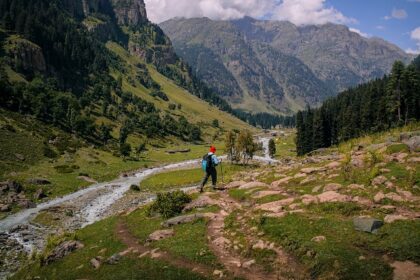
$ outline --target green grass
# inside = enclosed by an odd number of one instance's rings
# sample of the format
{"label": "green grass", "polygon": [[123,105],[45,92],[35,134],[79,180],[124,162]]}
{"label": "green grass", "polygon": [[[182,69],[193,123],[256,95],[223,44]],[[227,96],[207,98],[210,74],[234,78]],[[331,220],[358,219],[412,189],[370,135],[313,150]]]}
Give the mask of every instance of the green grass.
{"label": "green grass", "polygon": [[[121,252],[127,248],[114,235],[117,218],[114,217],[94,224],[78,231],[76,235],[78,239],[85,245],[84,248],[77,250],[66,257],[47,266],[40,266],[38,260],[25,266],[16,274],[10,279],[33,279],[39,277],[39,279],[49,279],[53,280],[58,279],[68,280],[73,279],[104,279],[108,280],[119,279],[181,279],[187,279],[196,280],[205,278],[187,270],[174,267],[158,260],[153,260],[146,257],[141,259],[135,256],[128,255],[122,258],[118,264],[114,265],[103,264],[97,271],[90,265],[89,261],[96,256],[103,256],[105,259],[116,253]],[[106,249],[105,253],[100,253],[101,249]]]}
{"label": "green grass", "polygon": [[386,152],[390,154],[402,152],[408,153],[410,151],[408,146],[405,144],[393,144],[389,146],[388,145]]}
{"label": "green grass", "polygon": [[276,148],[276,153],[275,158],[278,159],[286,157],[292,157],[296,156],[295,134],[295,130],[293,130],[287,129],[289,130],[285,130],[287,136],[279,136],[275,138]]}
{"label": "green grass", "polygon": [[[192,223],[178,225],[174,227],[175,235],[172,237],[152,243],[151,246],[160,248],[173,254],[176,256],[181,256],[192,261],[216,267],[220,267],[215,257],[209,249],[207,245],[206,232],[206,220],[201,219]],[[144,243],[150,234],[157,230],[161,229],[161,223],[163,219],[159,217],[147,217],[146,213],[144,209],[139,209],[125,218],[130,231],[140,242]],[[212,208],[208,208],[205,212],[210,212],[216,210]]]}
{"label": "green grass", "polygon": [[[280,244],[286,249],[294,254],[306,265],[310,268],[310,273],[313,278],[344,279],[392,279],[392,269],[382,260],[381,256],[372,255],[369,251],[360,248],[355,245],[361,239],[365,238],[365,233],[357,232],[354,230],[351,220],[341,220],[330,217],[312,218],[293,214],[281,219],[269,218],[264,219],[260,226],[265,233],[267,237]],[[318,243],[311,241],[312,237],[323,235],[326,237],[326,241]],[[367,259],[359,260],[359,256],[363,256]]]}
{"label": "green grass", "polygon": [[[178,170],[157,174],[149,177],[140,183],[141,189],[144,190],[156,192],[157,191],[163,191],[181,187],[199,184],[204,176],[204,171],[200,168],[196,168],[197,169]],[[254,168],[250,166],[237,165],[233,164],[223,164],[223,179],[225,183],[229,181],[234,174],[241,171],[248,170]],[[218,175],[218,184],[222,183],[222,178],[220,166],[217,167]]]}
{"label": "green grass", "polygon": [[207,222],[203,219],[200,220],[187,224],[178,225],[174,227],[175,235],[172,237],[156,242],[155,246],[161,248],[174,254],[175,255],[184,257],[189,260],[211,266],[219,269],[221,266],[218,262],[216,257],[207,246],[206,227]]}

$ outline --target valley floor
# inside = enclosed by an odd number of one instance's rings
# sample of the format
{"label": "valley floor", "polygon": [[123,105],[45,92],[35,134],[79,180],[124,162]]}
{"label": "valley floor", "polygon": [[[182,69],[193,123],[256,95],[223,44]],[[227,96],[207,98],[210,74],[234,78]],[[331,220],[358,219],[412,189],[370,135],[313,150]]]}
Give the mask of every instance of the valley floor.
{"label": "valley floor", "polygon": [[[220,190],[199,194],[194,190],[190,191],[193,201],[185,206],[183,213],[172,219],[146,215],[146,208],[138,203],[145,193],[130,191],[115,204],[117,214],[72,233],[59,232],[63,222],[68,220],[67,208],[49,209],[37,217],[34,224],[48,226],[50,230],[57,230],[57,235],[47,240],[45,252],[35,254],[11,279],[264,279],[420,279],[420,199],[419,132],[394,132],[351,141],[336,148],[323,150],[305,158],[281,157],[278,162],[270,165],[232,168]],[[186,182],[178,177],[182,171],[174,171],[146,178],[149,193],[163,188],[157,183],[162,179],[173,188],[183,188]],[[281,140],[276,143],[289,151],[288,143]],[[418,126],[409,128],[416,131]]]}

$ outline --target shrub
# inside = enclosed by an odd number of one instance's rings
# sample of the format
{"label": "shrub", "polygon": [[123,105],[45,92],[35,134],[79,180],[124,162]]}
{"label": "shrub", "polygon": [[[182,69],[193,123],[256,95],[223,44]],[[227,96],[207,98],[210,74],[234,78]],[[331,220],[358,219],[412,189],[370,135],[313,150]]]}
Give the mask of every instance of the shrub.
{"label": "shrub", "polygon": [[139,190],[140,192],[140,187],[137,185],[133,184],[130,186],[130,190],[138,192]]}
{"label": "shrub", "polygon": [[156,201],[151,204],[147,211],[148,216],[151,216],[156,213],[160,214],[164,218],[168,218],[173,217],[182,212],[184,205],[191,201],[191,197],[183,192],[178,190],[179,191],[164,193],[158,193]]}

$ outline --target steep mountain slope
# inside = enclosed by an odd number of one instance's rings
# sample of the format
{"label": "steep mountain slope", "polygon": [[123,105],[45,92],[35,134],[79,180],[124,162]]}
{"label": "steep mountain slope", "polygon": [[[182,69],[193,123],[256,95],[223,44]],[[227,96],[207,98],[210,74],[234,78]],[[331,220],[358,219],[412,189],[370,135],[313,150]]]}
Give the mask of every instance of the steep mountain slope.
{"label": "steep mountain slope", "polygon": [[[254,110],[274,110],[283,112],[294,111],[303,108],[306,104],[317,105],[326,98],[342,90],[388,73],[394,60],[410,61],[411,57],[394,45],[377,38],[370,39],[364,38],[341,25],[332,24],[298,27],[288,22],[261,21],[250,18],[231,21],[213,21],[206,18],[184,19],[177,18],[165,22],[160,25],[173,42],[177,53],[192,65],[195,73],[206,81],[207,85],[223,96],[227,96],[233,106]],[[252,80],[258,80],[255,76],[260,77],[260,82],[250,84]],[[213,68],[217,74],[211,75]],[[252,68],[252,72],[245,71]],[[269,90],[275,88],[274,92]]]}

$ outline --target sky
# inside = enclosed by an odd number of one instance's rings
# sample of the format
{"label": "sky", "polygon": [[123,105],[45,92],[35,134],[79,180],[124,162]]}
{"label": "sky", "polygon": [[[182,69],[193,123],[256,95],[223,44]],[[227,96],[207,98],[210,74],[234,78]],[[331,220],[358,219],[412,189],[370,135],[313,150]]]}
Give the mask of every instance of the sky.
{"label": "sky", "polygon": [[151,21],[158,23],[174,17],[208,17],[212,19],[223,20],[236,19],[248,16],[260,19],[279,20],[287,20],[299,26],[311,24],[323,24],[329,22],[345,24],[353,31],[365,37],[380,37],[395,44],[407,52],[420,54],[420,0],[145,0],[148,14]]}

